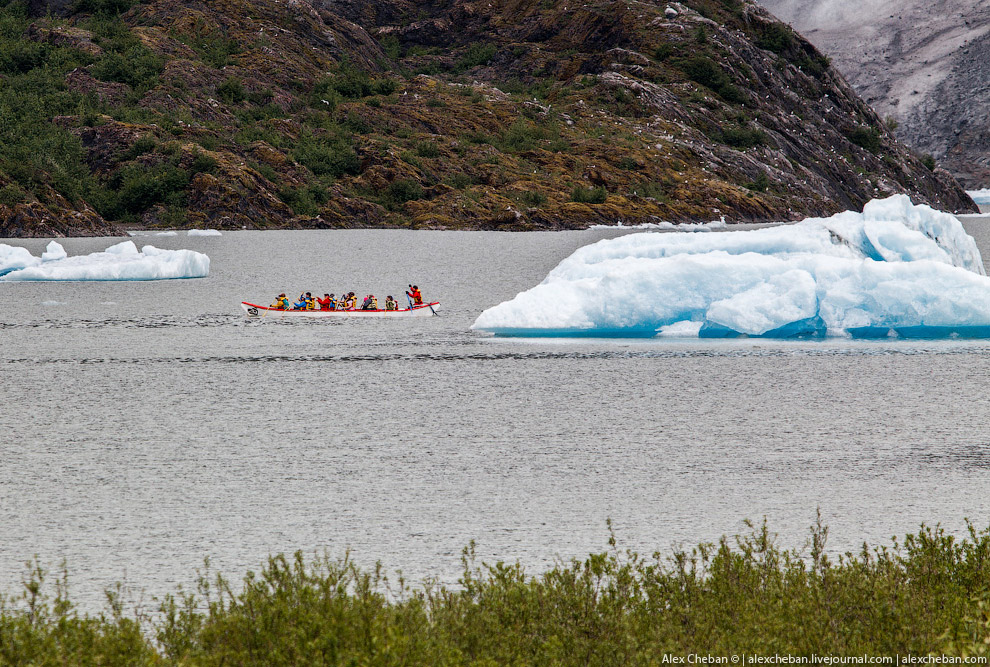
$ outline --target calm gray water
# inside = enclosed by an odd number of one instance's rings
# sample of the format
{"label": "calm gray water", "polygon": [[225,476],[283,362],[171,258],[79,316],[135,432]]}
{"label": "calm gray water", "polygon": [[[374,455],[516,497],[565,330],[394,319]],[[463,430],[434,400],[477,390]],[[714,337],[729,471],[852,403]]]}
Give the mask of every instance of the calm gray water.
{"label": "calm gray water", "polygon": [[[467,330],[480,311],[530,287],[577,247],[618,232],[601,231],[527,234],[377,231],[233,232],[220,237],[140,237],[135,242],[207,252],[213,261],[208,279],[141,283],[0,283],[0,591],[15,591],[26,560],[36,553],[49,566],[67,559],[75,599],[96,608],[102,588],[120,579],[148,598],[191,583],[205,556],[234,579],[279,551],[351,553],[358,562],[402,570],[409,579],[457,580],[461,549],[473,538],[484,560],[520,560],[532,574],[564,559],[604,549],[610,516],[621,547],[661,552],[744,531],[742,520],[767,518],[783,546],[801,548],[818,506],[831,527],[830,549],[839,552],[917,529],[924,520],[961,532],[966,516],[980,526],[990,525],[990,341],[575,341],[491,339]],[[245,321],[237,304],[243,299],[267,303],[280,291],[400,293],[409,281],[443,303],[442,316],[423,320],[318,322]],[[70,254],[102,250],[116,239],[70,239],[63,242]],[[968,219],[966,225],[990,258],[990,220]],[[45,241],[18,241],[38,254]]]}

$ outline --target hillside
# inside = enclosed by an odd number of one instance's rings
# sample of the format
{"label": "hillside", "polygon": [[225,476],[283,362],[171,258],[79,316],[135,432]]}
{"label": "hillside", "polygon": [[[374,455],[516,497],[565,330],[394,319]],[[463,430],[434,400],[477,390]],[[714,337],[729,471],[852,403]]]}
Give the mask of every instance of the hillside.
{"label": "hillside", "polygon": [[155,0],[134,5],[131,0],[11,1],[0,13],[0,237],[111,233],[122,226],[159,227],[272,228],[384,226],[424,228],[559,229],[615,222],[786,219],[859,207],[869,199],[901,191],[945,210],[973,210],[973,204],[948,174],[897,143],[885,125],[812,46],[755,4],[739,0],[690,0],[686,3],[643,3],[630,0],[594,0],[576,6],[568,0],[459,0],[351,2],[328,0]]}
{"label": "hillside", "polygon": [[853,4],[841,0],[763,0],[762,4],[795,27],[832,58],[854,87],[883,117],[891,116],[900,124],[895,134],[906,144],[933,155],[966,186],[973,189],[990,186],[990,126],[986,120],[990,114],[990,4],[973,0],[940,0],[934,3],[917,0],[870,0]]}

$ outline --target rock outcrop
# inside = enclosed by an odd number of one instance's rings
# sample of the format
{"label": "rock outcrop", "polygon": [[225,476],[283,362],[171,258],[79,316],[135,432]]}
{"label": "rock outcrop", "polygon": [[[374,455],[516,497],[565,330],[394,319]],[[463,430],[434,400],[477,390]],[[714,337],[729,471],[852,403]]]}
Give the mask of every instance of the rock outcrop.
{"label": "rock outcrop", "polygon": [[[974,211],[973,204],[952,178],[897,142],[885,124],[814,47],[749,0],[697,0],[663,3],[599,0],[575,4],[566,0],[416,1],[270,0],[152,0],[134,6],[116,21],[72,15],[67,24],[37,17],[25,26],[25,38],[61,56],[44,70],[50,77],[65,62],[57,114],[48,119],[62,149],[59,172],[47,173],[44,160],[6,177],[0,164],[0,200],[32,207],[59,233],[105,233],[105,227],[75,224],[80,214],[137,226],[247,228],[393,226],[417,228],[559,229],[618,222],[792,219],[860,207],[871,198],[902,192],[947,211]],[[0,235],[31,234],[28,225],[11,226],[0,207]]]}
{"label": "rock outcrop", "polygon": [[838,0],[761,0],[763,4],[782,19],[789,22],[834,60],[837,68],[847,76],[856,90],[883,116],[897,121],[896,135],[908,145],[933,156],[969,188],[990,186],[990,5],[976,0],[940,0],[931,3],[918,0],[870,0],[854,3]]}

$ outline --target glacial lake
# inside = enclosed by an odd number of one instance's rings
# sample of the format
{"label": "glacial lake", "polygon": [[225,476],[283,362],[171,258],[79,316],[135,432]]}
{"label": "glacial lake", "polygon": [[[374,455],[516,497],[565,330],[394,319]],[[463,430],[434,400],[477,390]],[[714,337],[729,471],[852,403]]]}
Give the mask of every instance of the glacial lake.
{"label": "glacial lake", "polygon": [[[482,560],[520,561],[532,575],[564,560],[606,549],[610,517],[620,548],[663,553],[746,531],[743,520],[767,520],[782,546],[802,549],[818,507],[831,529],[828,549],[836,554],[917,530],[923,521],[962,534],[967,517],[980,527],[990,526],[990,341],[554,340],[496,339],[468,330],[480,311],[540,282],[573,249],[623,231],[516,233],[348,230],[344,231],[226,232],[222,237],[136,236],[135,243],[205,251],[213,262],[207,279],[156,282],[0,284],[0,592],[14,593],[32,556],[51,568],[67,561],[72,597],[90,611],[101,609],[103,588],[121,580],[144,605],[181,584],[189,588],[204,558],[235,581],[275,552],[324,552],[403,572],[407,579],[457,582],[462,549],[473,539]],[[357,292],[399,296],[410,281],[443,304],[440,317],[401,321],[247,321],[238,305],[241,300],[269,303],[278,292]],[[969,217],[963,223],[990,259],[990,218]],[[63,239],[70,255],[102,250],[120,239]],[[3,241],[41,253],[48,240]]]}

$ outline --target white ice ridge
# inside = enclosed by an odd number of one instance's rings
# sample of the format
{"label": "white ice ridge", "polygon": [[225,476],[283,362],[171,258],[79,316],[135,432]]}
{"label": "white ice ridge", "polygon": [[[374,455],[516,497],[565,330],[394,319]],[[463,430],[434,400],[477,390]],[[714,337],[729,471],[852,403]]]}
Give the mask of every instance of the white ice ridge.
{"label": "white ice ridge", "polygon": [[990,205],[990,188],[966,192],[973,200],[977,205]]}
{"label": "white ice ridge", "polygon": [[990,279],[986,276],[978,248],[956,217],[925,206],[914,206],[906,195],[868,202],[863,213],[845,212],[826,219],[808,219],[796,224],[748,231],[701,234],[640,233],[600,242],[579,249],[555,268],[541,284],[481,313],[472,328],[508,336],[760,336],[773,337],[839,335],[871,337],[897,335],[908,337],[990,336]]}
{"label": "white ice ridge", "polygon": [[213,229],[191,229],[187,231],[187,236],[215,237],[222,236],[222,234],[219,230]]}
{"label": "white ice ridge", "polygon": [[105,251],[70,257],[59,243],[52,241],[40,258],[32,255],[27,249],[0,244],[0,281],[132,281],[206,277],[209,273],[210,260],[207,255],[189,250],[162,250],[150,245],[144,246],[140,252],[132,241],[126,241],[109,247]]}

